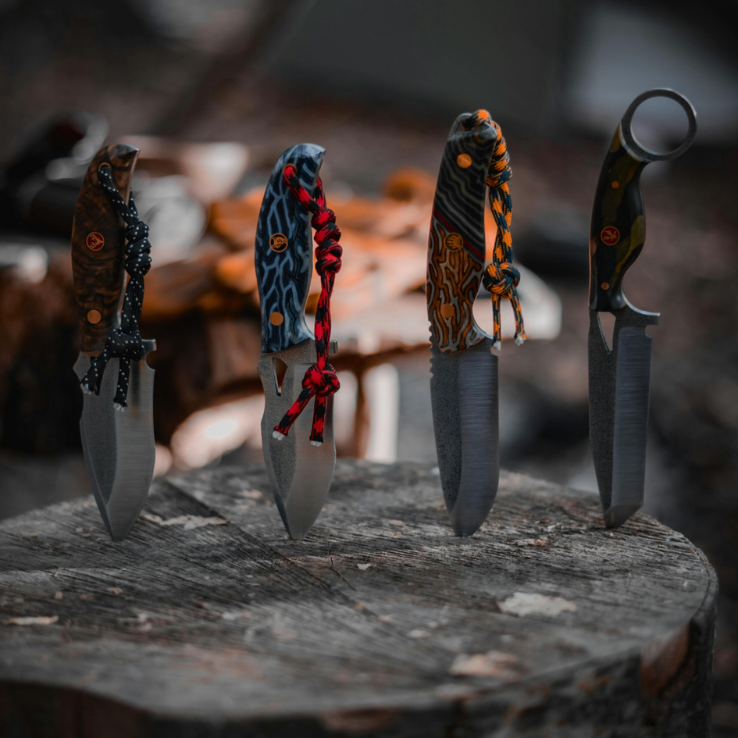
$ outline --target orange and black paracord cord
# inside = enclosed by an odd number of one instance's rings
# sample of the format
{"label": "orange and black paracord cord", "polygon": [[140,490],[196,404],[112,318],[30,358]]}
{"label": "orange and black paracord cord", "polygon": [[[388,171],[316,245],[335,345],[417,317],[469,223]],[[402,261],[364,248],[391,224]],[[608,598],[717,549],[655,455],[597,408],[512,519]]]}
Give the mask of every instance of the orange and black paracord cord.
{"label": "orange and black paracord cord", "polygon": [[311,444],[318,446],[322,445],[326,410],[326,399],[341,388],[336,373],[329,361],[331,326],[330,301],[336,274],[341,268],[342,248],[339,243],[341,233],[335,223],[335,214],[327,207],[321,179],[317,181],[314,199],[301,184],[295,167],[290,165],[283,170],[284,181],[300,204],[312,213],[311,223],[315,230],[316,252],[316,268],[321,280],[321,289],[315,319],[315,338],[317,362],[308,369],[302,381],[302,392],[273,431],[273,436],[280,441],[286,435],[311,398],[315,398],[311,437]]}
{"label": "orange and black paracord cord", "polygon": [[481,110],[463,121],[464,129],[471,130],[483,120],[488,120],[497,132],[497,140],[491,157],[486,180],[488,187],[489,204],[497,229],[492,261],[487,267],[482,277],[482,283],[485,289],[491,293],[494,322],[494,345],[498,350],[501,346],[501,299],[509,299],[515,315],[515,340],[517,344],[522,344],[526,338],[521,307],[516,288],[520,279],[520,273],[513,263],[512,238],[510,228],[512,217],[512,200],[508,184],[512,176],[512,171],[506,143],[498,124],[492,120],[487,111]]}

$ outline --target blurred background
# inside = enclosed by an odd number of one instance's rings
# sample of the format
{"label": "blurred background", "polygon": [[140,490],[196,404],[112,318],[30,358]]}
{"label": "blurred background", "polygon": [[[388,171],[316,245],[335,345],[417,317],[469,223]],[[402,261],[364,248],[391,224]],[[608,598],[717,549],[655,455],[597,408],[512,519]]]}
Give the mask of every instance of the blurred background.
{"label": "blurred background", "polygon": [[[258,378],[259,316],[253,261],[253,237],[264,185],[279,154],[292,144],[311,141],[328,149],[323,172],[329,205],[336,211],[346,251],[334,298],[334,325],[342,390],[335,399],[338,453],[383,461],[436,459],[430,409],[428,336],[423,293],[427,231],[435,179],[450,124],[459,113],[485,107],[501,125],[511,154],[515,258],[525,267],[521,295],[530,341],[520,348],[505,340],[500,361],[502,464],[580,489],[597,490],[587,436],[588,227],[594,189],[608,142],[632,98],[650,87],[672,87],[687,95],[699,113],[696,144],[676,162],[650,165],[642,181],[649,227],[646,249],[624,282],[629,298],[639,308],[663,313],[654,337],[646,511],[695,541],[718,571],[721,588],[716,654],[715,737],[738,735],[738,220],[738,50],[735,44],[738,3],[716,0],[699,8],[685,1],[589,2],[562,0],[392,2],[385,0],[138,0],[0,0],[0,452],[0,518],[90,492],[82,461],[78,428],[81,399],[75,376],[77,315],[71,278],[69,235],[79,184],[90,158],[104,142],[131,142],[143,150],[133,188],[144,220],[151,226],[154,268],[147,277],[142,333],[155,338],[157,474],[172,474],[206,465],[261,460],[259,424],[264,403]],[[659,100],[644,104],[635,117],[635,134],[651,148],[671,149],[686,132],[686,119],[675,103]],[[491,327],[490,300],[481,297],[475,307],[481,326]]]}

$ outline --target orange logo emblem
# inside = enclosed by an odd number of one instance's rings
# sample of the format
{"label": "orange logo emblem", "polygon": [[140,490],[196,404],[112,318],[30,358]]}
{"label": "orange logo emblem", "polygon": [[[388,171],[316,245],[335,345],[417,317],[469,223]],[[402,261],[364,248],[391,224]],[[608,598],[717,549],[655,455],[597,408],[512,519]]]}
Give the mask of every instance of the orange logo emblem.
{"label": "orange logo emblem", "polygon": [[102,249],[105,243],[104,237],[98,232],[92,232],[87,235],[86,240],[86,244],[89,249],[93,251],[98,251]]}
{"label": "orange logo emblem", "polygon": [[451,250],[457,250],[463,248],[463,239],[460,234],[452,232],[445,236],[444,242],[447,248]]}
{"label": "orange logo emblem", "polygon": [[620,239],[620,232],[616,227],[612,226],[606,226],[601,232],[601,239],[603,243],[610,246],[618,243]]}
{"label": "orange logo emblem", "polygon": [[288,245],[288,240],[286,236],[280,233],[275,233],[270,239],[270,248],[274,251],[279,253],[284,251]]}

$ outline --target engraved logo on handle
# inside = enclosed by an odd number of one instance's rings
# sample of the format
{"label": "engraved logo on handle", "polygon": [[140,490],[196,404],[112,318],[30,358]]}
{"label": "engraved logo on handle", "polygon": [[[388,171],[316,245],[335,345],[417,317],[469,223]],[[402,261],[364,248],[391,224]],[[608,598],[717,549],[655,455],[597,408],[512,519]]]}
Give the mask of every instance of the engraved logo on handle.
{"label": "engraved logo on handle", "polygon": [[606,226],[601,232],[601,239],[603,243],[609,246],[615,245],[619,242],[620,238],[620,232],[616,227],[612,226]]}
{"label": "engraved logo on handle", "polygon": [[86,244],[89,249],[93,251],[98,251],[102,249],[105,243],[104,237],[98,232],[92,232],[87,235],[86,240]]}
{"label": "engraved logo on handle", "polygon": [[269,244],[272,250],[278,253],[285,251],[288,245],[288,239],[285,235],[280,233],[277,233],[271,236]]}
{"label": "engraved logo on handle", "polygon": [[460,250],[463,246],[463,239],[461,235],[455,232],[451,232],[446,235],[444,241],[446,247],[451,250]]}

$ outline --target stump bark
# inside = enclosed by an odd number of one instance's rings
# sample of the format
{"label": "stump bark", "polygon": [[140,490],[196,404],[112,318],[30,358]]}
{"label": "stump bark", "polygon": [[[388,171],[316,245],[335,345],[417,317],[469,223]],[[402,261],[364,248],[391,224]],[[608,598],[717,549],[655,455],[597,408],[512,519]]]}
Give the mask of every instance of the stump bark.
{"label": "stump bark", "polygon": [[603,527],[597,496],[505,472],[491,517],[471,540],[452,536],[436,470],[411,464],[382,465],[339,460],[328,503],[305,542],[288,541],[273,503],[264,467],[217,468],[154,483],[142,517],[124,543],[110,542],[91,498],[63,503],[0,523],[0,736],[127,737],[343,736],[472,737],[709,736],[716,577],[702,553],[683,537],[641,514],[614,532]]}

